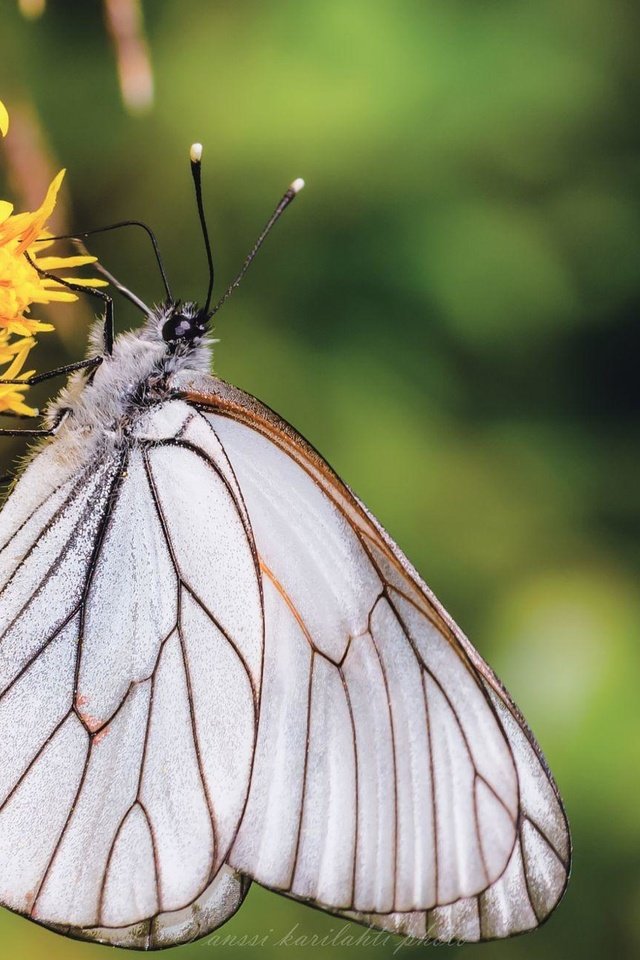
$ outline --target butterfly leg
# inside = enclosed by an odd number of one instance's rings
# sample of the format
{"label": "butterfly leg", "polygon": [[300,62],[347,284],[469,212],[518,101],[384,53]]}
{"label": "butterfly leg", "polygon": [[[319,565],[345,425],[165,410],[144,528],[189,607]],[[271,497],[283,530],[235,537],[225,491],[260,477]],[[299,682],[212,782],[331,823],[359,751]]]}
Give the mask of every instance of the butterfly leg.
{"label": "butterfly leg", "polygon": [[101,300],[105,305],[103,332],[104,351],[106,355],[111,355],[113,351],[114,333],[114,309],[113,298],[100,289],[70,282],[38,267],[29,255],[25,253],[25,258],[36,271],[40,277],[53,280],[72,291],[92,295]]}
{"label": "butterfly leg", "polygon": [[26,385],[31,386],[44,381],[79,370],[93,368],[101,364],[104,359],[100,356],[99,356],[71,363],[40,374],[35,374],[31,377],[25,378],[8,379],[0,378],[0,385]]}
{"label": "butterfly leg", "polygon": [[[51,427],[43,428],[27,429],[0,428],[0,436],[14,436],[39,437],[46,437],[55,436],[64,421],[71,411],[64,409],[58,415]],[[0,479],[0,485],[4,480]],[[19,381],[24,384],[26,381]],[[6,415],[14,416],[11,413]]]}

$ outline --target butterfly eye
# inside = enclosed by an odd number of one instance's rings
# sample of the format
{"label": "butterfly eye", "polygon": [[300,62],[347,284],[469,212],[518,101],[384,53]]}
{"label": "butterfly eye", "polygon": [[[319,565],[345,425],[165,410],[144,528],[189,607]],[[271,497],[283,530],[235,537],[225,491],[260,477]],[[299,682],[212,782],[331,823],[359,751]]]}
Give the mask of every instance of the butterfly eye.
{"label": "butterfly eye", "polygon": [[180,312],[176,312],[169,317],[162,327],[162,337],[166,343],[183,341],[190,342],[204,335],[207,330],[207,322],[206,317],[199,313],[194,316],[187,316]]}

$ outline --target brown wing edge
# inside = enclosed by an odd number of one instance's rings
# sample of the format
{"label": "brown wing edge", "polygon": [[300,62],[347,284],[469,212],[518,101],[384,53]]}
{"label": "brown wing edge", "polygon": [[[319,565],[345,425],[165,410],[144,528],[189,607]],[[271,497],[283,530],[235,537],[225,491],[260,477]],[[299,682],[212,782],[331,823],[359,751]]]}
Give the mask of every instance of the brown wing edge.
{"label": "brown wing edge", "polygon": [[555,904],[537,925],[543,926],[564,896],[571,872],[572,844],[568,820],[559,790],[544,756],[526,720],[501,681],[471,643],[391,537],[364,504],[311,444],[274,410],[248,393],[217,377],[206,375],[179,384],[177,396],[198,409],[231,418],[259,432],[285,452],[314,480],[359,529],[360,533],[375,541],[392,565],[407,579],[421,599],[423,611],[450,642],[459,655],[471,665],[512,716],[534,752],[551,787],[563,818],[567,839],[566,880]]}

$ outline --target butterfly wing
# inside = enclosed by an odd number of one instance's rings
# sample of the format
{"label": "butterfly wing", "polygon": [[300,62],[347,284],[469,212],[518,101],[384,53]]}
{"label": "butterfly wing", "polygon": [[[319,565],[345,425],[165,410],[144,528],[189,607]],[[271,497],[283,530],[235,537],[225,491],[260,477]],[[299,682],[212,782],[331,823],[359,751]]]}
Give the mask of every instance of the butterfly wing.
{"label": "butterfly wing", "polygon": [[238,483],[253,532],[263,583],[266,628],[263,686],[255,760],[246,811],[227,861],[232,867],[272,889],[373,926],[425,939],[471,941],[507,936],[537,927],[550,914],[563,894],[569,873],[570,847],[568,825],[554,781],[526,723],[501,684],[380,526],[319,456],[290,426],[254,399],[227,384],[208,378],[185,395],[221,443]]}
{"label": "butterfly wing", "polygon": [[0,515],[0,900],[10,908],[73,936],[140,948],[170,945],[200,936],[225,921],[240,905],[249,883],[225,863],[246,801],[253,758],[262,656],[263,621],[260,578],[239,490],[218,447],[197,448],[176,436],[189,408],[178,402],[147,418],[123,453],[106,452],[79,464],[77,452],[60,437],[33,460]]}
{"label": "butterfly wing", "polygon": [[294,431],[251,397],[206,377],[206,393],[164,405],[141,422],[127,450],[78,463],[77,452],[57,440],[35,458],[0,516],[0,895],[6,906],[65,933],[124,946],[151,948],[192,940],[224,922],[240,905],[251,877],[282,892],[383,929],[442,939],[478,939],[526,930],[543,920],[562,894],[568,870],[569,835],[556,789],[530,733],[500,684],[366,510]]}

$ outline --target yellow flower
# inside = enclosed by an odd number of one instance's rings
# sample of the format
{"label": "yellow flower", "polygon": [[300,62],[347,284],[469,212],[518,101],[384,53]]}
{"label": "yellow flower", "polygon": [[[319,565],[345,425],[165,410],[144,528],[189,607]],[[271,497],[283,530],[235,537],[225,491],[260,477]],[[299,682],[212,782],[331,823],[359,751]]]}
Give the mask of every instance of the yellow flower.
{"label": "yellow flower", "polygon": [[[39,242],[51,236],[44,226],[54,210],[57,194],[65,173],[63,169],[53,180],[41,207],[33,213],[12,214],[12,205],[4,201],[0,210],[0,329],[6,329],[12,333],[24,336],[53,329],[52,324],[44,323],[27,316],[33,303],[44,304],[54,301],[75,301],[78,296],[54,280],[40,276],[35,267],[48,271],[80,266],[95,262],[97,258],[90,256],[56,257],[42,256],[43,249],[51,245],[46,242]],[[81,285],[105,285],[103,280],[70,277],[64,278]],[[26,252],[32,263],[25,256]]]}
{"label": "yellow flower", "polygon": [[[71,302],[78,296],[56,280],[41,276],[36,267],[45,272],[65,270],[96,262],[96,258],[91,256],[43,256],[43,251],[52,245],[46,225],[54,209],[58,192],[65,173],[63,169],[53,180],[39,209],[32,213],[13,213],[13,204],[0,199],[0,367],[10,363],[9,369],[0,371],[0,379],[24,379],[33,374],[21,373],[28,354],[35,344],[34,334],[54,330],[53,326],[31,316],[31,304],[46,304],[56,301]],[[32,415],[37,412],[24,404],[23,393],[29,386],[0,384],[0,411]],[[80,278],[65,276],[65,280],[83,286],[106,286],[105,280],[94,278]],[[8,113],[0,100],[0,131],[4,136],[8,128]]]}

